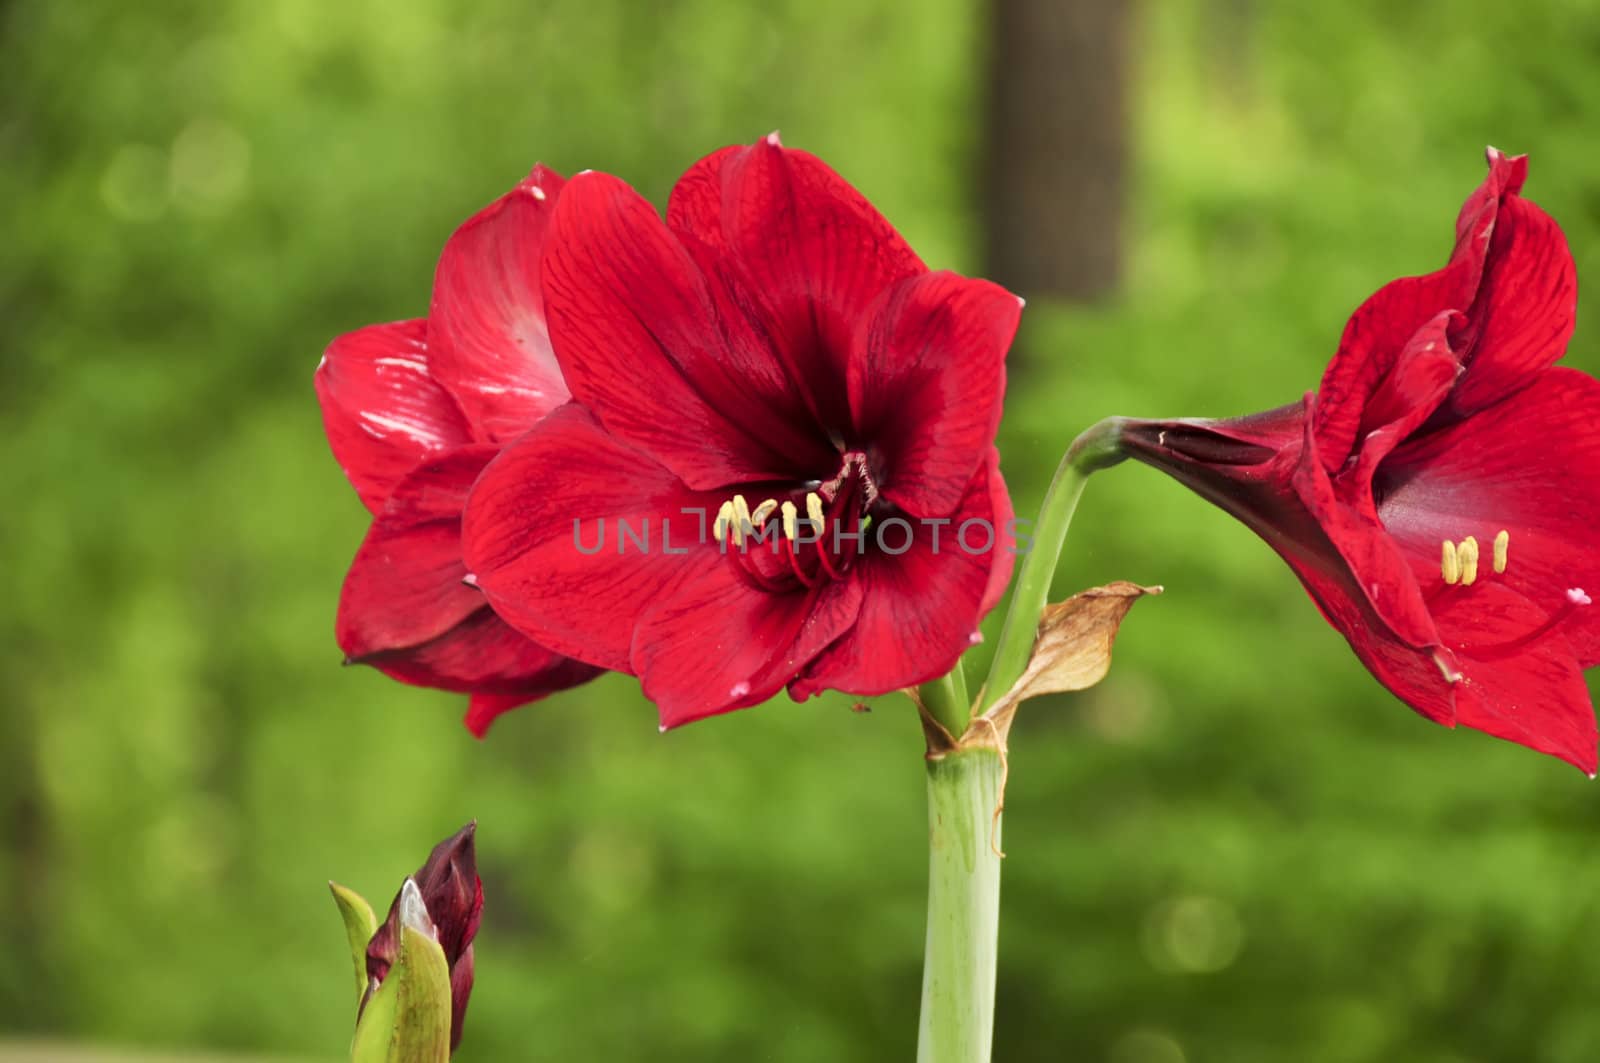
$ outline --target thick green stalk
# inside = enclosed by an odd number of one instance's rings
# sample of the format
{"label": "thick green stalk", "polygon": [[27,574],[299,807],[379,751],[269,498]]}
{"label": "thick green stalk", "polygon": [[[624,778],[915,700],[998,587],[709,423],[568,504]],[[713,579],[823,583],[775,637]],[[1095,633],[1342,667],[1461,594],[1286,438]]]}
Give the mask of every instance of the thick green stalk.
{"label": "thick green stalk", "polygon": [[995,651],[988,679],[983,690],[981,711],[1003,696],[1022,675],[1030,658],[1039,620],[1043,612],[1071,519],[1090,473],[1118,463],[1125,457],[1119,446],[1122,418],[1107,418],[1081,433],[1064,455],[1048,489],[1032,534],[1032,542],[1021,563],[1009,607]]}
{"label": "thick green stalk", "polygon": [[969,748],[926,762],[929,806],[929,901],[917,1063],[989,1063],[992,1041],[1000,885],[999,818],[996,813],[1001,796],[1003,767],[1000,755],[991,748]]}

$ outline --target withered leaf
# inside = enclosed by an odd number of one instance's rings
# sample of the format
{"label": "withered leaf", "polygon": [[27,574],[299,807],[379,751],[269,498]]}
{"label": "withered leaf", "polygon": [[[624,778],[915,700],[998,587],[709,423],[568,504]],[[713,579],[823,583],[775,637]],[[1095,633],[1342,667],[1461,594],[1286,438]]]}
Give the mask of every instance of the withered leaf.
{"label": "withered leaf", "polygon": [[987,715],[1001,736],[1008,732],[1017,704],[1043,694],[1083,690],[1101,681],[1109,670],[1113,643],[1122,622],[1134,603],[1144,596],[1162,593],[1161,586],[1143,586],[1127,581],[1115,581],[1109,584],[1085,590],[1062,602],[1048,605],[1043,612],[1029,665],[1013,687],[992,706]]}

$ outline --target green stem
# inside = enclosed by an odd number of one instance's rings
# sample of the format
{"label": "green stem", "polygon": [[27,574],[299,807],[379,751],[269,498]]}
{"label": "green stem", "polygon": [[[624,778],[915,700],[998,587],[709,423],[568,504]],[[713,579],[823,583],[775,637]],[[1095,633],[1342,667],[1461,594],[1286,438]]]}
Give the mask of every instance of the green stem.
{"label": "green stem", "polygon": [[983,709],[1007,693],[1024,672],[1031,655],[1039,620],[1044,608],[1071,519],[1090,473],[1116,464],[1125,458],[1119,446],[1122,418],[1107,418],[1081,433],[1063,456],[1045,496],[1033,533],[1033,543],[1021,562],[1012,598],[992,660],[990,672],[982,693]]}
{"label": "green stem", "polygon": [[954,669],[947,675],[924,684],[918,688],[918,694],[925,709],[953,738],[960,738],[970,722],[971,703],[966,687],[965,677],[962,664],[958,661]]}
{"label": "green stem", "polygon": [[994,749],[972,748],[927,761],[930,859],[928,915],[917,1063],[989,1063],[993,1026],[1000,877],[998,805],[1001,797],[1003,764]]}

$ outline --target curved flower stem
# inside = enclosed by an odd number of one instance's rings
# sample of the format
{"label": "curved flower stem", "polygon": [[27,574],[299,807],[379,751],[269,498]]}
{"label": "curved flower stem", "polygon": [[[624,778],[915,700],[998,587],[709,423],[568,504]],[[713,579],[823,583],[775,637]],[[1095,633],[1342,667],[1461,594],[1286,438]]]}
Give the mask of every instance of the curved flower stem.
{"label": "curved flower stem", "polygon": [[927,761],[929,812],[929,901],[917,1063],[989,1063],[992,1040],[1000,882],[999,819],[997,812],[1004,769],[997,750],[974,747]]}
{"label": "curved flower stem", "polygon": [[1025,670],[1030,657],[1038,625],[1074,511],[1090,473],[1116,464],[1124,459],[1119,440],[1123,419],[1112,417],[1095,424],[1081,433],[1064,454],[1045,496],[1033,533],[1033,544],[1022,561],[1010,604],[995,651],[988,678],[980,696],[985,709],[1009,691]]}

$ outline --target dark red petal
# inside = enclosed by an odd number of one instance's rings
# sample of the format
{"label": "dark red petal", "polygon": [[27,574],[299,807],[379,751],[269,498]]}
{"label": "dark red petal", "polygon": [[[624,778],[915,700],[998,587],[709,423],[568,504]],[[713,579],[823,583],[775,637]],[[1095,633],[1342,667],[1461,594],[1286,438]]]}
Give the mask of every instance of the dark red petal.
{"label": "dark red petal", "polygon": [[798,675],[808,662],[852,626],[862,603],[862,588],[857,581],[831,582],[812,590],[773,595],[751,587],[737,574],[733,561],[707,550],[697,562],[702,572],[641,617],[635,637],[633,659],[646,696],[657,705],[663,729],[767,701]]}
{"label": "dark red petal", "polygon": [[1005,384],[1005,357],[1020,318],[1021,300],[996,284],[943,271],[916,275],[895,286],[872,319],[861,323],[850,366],[849,397],[859,438],[873,440],[882,458],[882,493],[907,511],[918,516],[943,516],[954,510],[967,490],[978,467],[990,451],[999,423]]}
{"label": "dark red petal", "polygon": [[464,1020],[474,982],[474,970],[475,964],[473,948],[469,946],[458,961],[450,967],[450,979],[452,1006],[451,1048],[452,1054],[459,1045],[464,1031]]}
{"label": "dark red petal", "polygon": [[725,189],[723,174],[724,164],[750,151],[749,146],[740,144],[724,147],[697,161],[676,183],[670,194],[666,218],[668,227],[681,237],[691,237],[697,242],[721,250],[726,248],[723,220]]}
{"label": "dark red petal", "polygon": [[799,470],[767,442],[769,426],[760,396],[788,387],[770,353],[744,341],[747,327],[730,343],[719,321],[715,302],[695,261],[646,202],[617,177],[586,172],[573,178],[557,206],[543,262],[544,295],[551,334],[570,391],[612,434],[649,453],[697,490],[756,480],[789,478]]}
{"label": "dark red petal", "polygon": [[1527,645],[1513,638],[1514,652],[1496,652],[1491,644],[1511,633],[1534,631],[1546,620],[1544,609],[1501,584],[1450,588],[1435,605],[1435,615],[1448,643],[1459,647],[1463,678],[1455,687],[1458,722],[1566,760],[1592,776],[1597,770],[1597,735],[1594,708],[1572,648],[1560,631],[1550,631]]}
{"label": "dark red petal", "polygon": [[434,640],[417,646],[375,654],[362,660],[400,682],[444,690],[503,695],[521,705],[588,681],[603,671],[540,646],[508,625],[485,606]]}
{"label": "dark red petal", "polygon": [[1338,474],[1334,481],[1340,497],[1371,521],[1378,521],[1373,493],[1373,479],[1382,461],[1435,413],[1458,379],[1462,367],[1449,345],[1447,335],[1450,323],[1460,317],[1452,311],[1443,311],[1418,331],[1400,354],[1395,365],[1370,396],[1364,410],[1357,447],[1357,460]]}
{"label": "dark red petal", "polygon": [[1567,243],[1555,221],[1531,202],[1512,196],[1503,202],[1493,229],[1486,267],[1476,299],[1468,314],[1469,326],[1458,347],[1465,341],[1467,372],[1451,397],[1451,405],[1460,415],[1475,411],[1523,386],[1562,357],[1574,330],[1577,292],[1574,261]]}
{"label": "dark red petal", "polygon": [[[1473,416],[1401,446],[1381,465],[1376,487],[1380,496],[1379,515],[1391,535],[1404,547],[1423,586],[1438,586],[1441,543],[1473,536],[1480,544],[1479,582],[1502,583],[1550,614],[1560,608],[1570,587],[1600,593],[1600,382],[1578,371],[1559,367],[1544,371],[1533,384]],[[1600,611],[1586,610],[1569,619],[1562,629],[1584,668],[1600,663]],[[1506,573],[1493,574],[1490,562],[1493,539],[1503,529],[1510,533]]]}
{"label": "dark red petal", "polygon": [[817,658],[789,688],[797,701],[827,688],[865,696],[883,694],[946,675],[975,640],[983,614],[998,598],[1013,567],[1015,542],[1009,533],[1010,503],[998,474],[998,457],[992,451],[945,526],[913,518],[876,522],[867,533],[897,551],[908,531],[912,537],[905,552],[896,554],[876,548],[860,556],[850,576],[864,589],[859,616],[853,628]]}
{"label": "dark red petal", "polygon": [[1525,158],[1510,159],[1490,149],[1490,173],[1465,202],[1456,221],[1457,242],[1447,267],[1429,275],[1398,279],[1378,291],[1357,310],[1348,323],[1337,354],[1328,367],[1319,388],[1316,432],[1319,448],[1330,473],[1340,469],[1357,441],[1367,399],[1386,377],[1407,342],[1426,321],[1449,309],[1473,316],[1467,332],[1451,345],[1469,362],[1472,331],[1478,329],[1485,269],[1491,255],[1491,238],[1506,205],[1514,205],[1526,171]]}
{"label": "dark red petal", "polygon": [[[1329,599],[1319,598],[1319,605],[1336,613],[1329,617],[1349,636],[1353,626],[1376,626],[1404,645],[1424,650],[1439,645],[1439,636],[1406,555],[1376,519],[1345,503],[1327,476],[1312,427],[1316,418],[1312,405],[1303,449],[1292,476],[1292,487],[1327,545],[1323,547],[1303,531],[1293,549],[1316,559],[1326,576],[1341,584],[1350,600],[1348,609]],[[1283,554],[1299,572],[1303,565],[1288,553]]]}
{"label": "dark red petal", "polygon": [[484,738],[495,720],[501,715],[527,704],[543,695],[511,695],[475,693],[471,696],[463,723],[476,738]]}
{"label": "dark red petal", "polygon": [[515,188],[464,223],[447,242],[436,270],[429,322],[434,377],[454,395],[483,440],[510,441],[569,397],[548,338],[538,270],[551,214],[565,181],[542,164]]}
{"label": "dark red petal", "polygon": [[351,566],[342,590],[336,627],[337,641],[348,657],[359,660],[380,652],[412,647],[438,637],[484,606],[483,595],[461,582],[468,573],[462,559],[461,514],[471,484],[497,450],[493,446],[461,448],[421,466],[398,484],[386,508],[374,521]]}
{"label": "dark red petal", "polygon": [[1358,441],[1368,401],[1390,373],[1412,337],[1442,311],[1465,308],[1480,266],[1468,258],[1458,258],[1443,270],[1420,277],[1401,278],[1384,286],[1358,309],[1347,324],[1337,352],[1327,368],[1317,391],[1314,432],[1327,472],[1337,472],[1352,453]]}
{"label": "dark red petal", "polygon": [[367,327],[338,337],[328,346],[314,379],[328,439],[336,459],[368,508],[377,513],[399,481],[420,462],[471,440],[470,428],[453,398],[430,377],[430,355],[426,345],[427,322],[412,320]]}
{"label": "dark red petal", "polygon": [[[715,553],[708,527],[723,499],[720,495],[692,492],[665,466],[607,433],[583,407],[573,403],[552,414],[490,464],[473,491],[466,513],[464,539],[467,562],[498,614],[542,644],[600,666],[629,672],[636,617],[671,593],[683,580],[699,574],[694,556]],[[623,536],[619,521],[650,537],[646,546]]]}
{"label": "dark red petal", "polygon": [[882,293],[898,282],[927,269],[890,223],[855,189],[813,154],[782,148],[774,134],[738,151],[724,151],[693,171],[695,187],[683,194],[674,222],[709,241],[714,228],[708,216],[713,198],[700,189],[714,168],[721,180],[721,236],[758,318],[794,379],[803,382],[821,420],[836,427],[849,415],[841,383],[846,380],[854,337]]}

